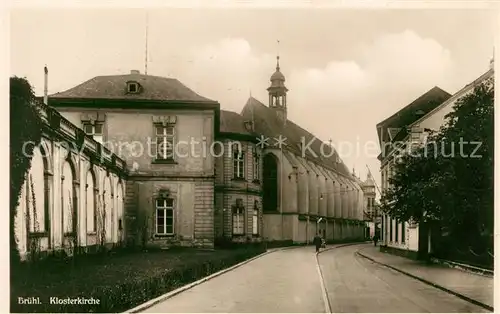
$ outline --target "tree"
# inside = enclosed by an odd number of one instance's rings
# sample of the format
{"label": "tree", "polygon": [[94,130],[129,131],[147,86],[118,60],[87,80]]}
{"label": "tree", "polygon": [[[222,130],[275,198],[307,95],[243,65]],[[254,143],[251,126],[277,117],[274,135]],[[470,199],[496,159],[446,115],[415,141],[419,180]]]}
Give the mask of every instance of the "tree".
{"label": "tree", "polygon": [[26,179],[26,175],[30,168],[34,145],[23,145],[31,141],[36,145],[40,144],[41,136],[42,120],[38,109],[35,103],[35,96],[32,88],[30,84],[25,78],[11,77],[10,80],[10,164],[11,168],[10,177],[10,249],[11,267],[13,267],[20,259],[15,236],[15,219],[22,187]]}
{"label": "tree", "polygon": [[465,246],[483,249],[492,246],[493,224],[494,217],[493,206],[493,195],[494,172],[493,163],[494,141],[494,118],[493,114],[494,98],[494,83],[492,78],[473,88],[473,92],[458,99],[451,112],[445,118],[445,124],[436,132],[430,135],[425,145],[414,149],[404,156],[396,163],[394,176],[389,181],[394,185],[382,197],[382,209],[392,217],[405,221],[412,220],[416,222],[429,221],[438,222],[452,237],[457,242],[463,243]]}

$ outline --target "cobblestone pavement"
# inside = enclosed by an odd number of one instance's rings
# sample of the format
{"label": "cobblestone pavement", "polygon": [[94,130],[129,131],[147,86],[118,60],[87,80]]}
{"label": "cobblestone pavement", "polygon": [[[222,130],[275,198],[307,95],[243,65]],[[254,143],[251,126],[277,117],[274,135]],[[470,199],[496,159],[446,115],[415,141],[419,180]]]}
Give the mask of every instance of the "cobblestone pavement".
{"label": "cobblestone pavement", "polygon": [[319,255],[319,259],[332,312],[373,312],[377,313],[384,312],[394,313],[423,312],[444,312],[448,313],[455,312],[488,312],[488,311],[448,293],[416,280],[405,275],[377,264],[357,255],[356,251],[369,248],[371,244],[363,244],[330,250]]}
{"label": "cobblestone pavement", "polygon": [[455,292],[493,307],[494,299],[494,289],[493,291],[494,280],[492,277],[475,274],[461,270],[436,264],[427,265],[423,265],[419,262],[391,254],[380,252],[379,247],[369,246],[360,250],[361,253],[377,261],[394,267],[398,269],[438,285]]}
{"label": "cobblestone pavement", "polygon": [[231,313],[254,312],[292,312],[297,313],[302,312],[325,313],[325,308],[323,300],[319,275],[317,271],[315,252],[314,247],[301,247],[274,252],[263,256],[231,271],[221,275],[183,292],[144,311],[151,313],[187,313],[214,312]]}

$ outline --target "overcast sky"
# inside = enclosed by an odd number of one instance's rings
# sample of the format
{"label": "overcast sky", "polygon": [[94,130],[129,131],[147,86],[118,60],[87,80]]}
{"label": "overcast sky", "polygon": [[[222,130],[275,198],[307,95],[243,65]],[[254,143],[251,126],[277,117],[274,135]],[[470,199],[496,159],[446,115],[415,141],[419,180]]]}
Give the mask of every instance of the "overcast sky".
{"label": "overcast sky", "polygon": [[[279,39],[280,64],[288,89],[288,117],[323,140],[332,139],[335,146],[344,141],[361,146],[360,151],[345,155],[343,159],[349,168],[353,167],[365,179],[367,163],[380,184],[379,163],[376,158],[379,150],[363,151],[362,147],[368,142],[378,143],[375,125],[431,88],[437,85],[452,94],[487,70],[493,53],[494,31],[497,24],[495,12],[474,10],[358,10],[206,9],[155,9],[149,11],[149,53],[148,74],[176,78],[201,95],[219,101],[222,109],[240,112],[250,94],[267,104],[267,90],[270,75],[274,72]],[[46,63],[49,70],[49,93],[63,91],[97,75],[125,74],[134,68],[144,73],[146,11],[138,9],[108,10],[13,10],[11,17],[11,74],[28,78],[38,95],[43,94],[43,68]]]}

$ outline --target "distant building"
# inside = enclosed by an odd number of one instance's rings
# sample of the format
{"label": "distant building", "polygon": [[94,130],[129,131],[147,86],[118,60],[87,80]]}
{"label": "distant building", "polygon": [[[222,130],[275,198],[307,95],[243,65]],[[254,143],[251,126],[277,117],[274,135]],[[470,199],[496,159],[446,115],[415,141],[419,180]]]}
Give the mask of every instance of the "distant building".
{"label": "distant building", "polygon": [[376,201],[376,189],[375,182],[372,177],[370,172],[368,173],[367,178],[363,183],[358,177],[358,181],[363,191],[364,198],[363,219],[366,223],[367,228],[365,232],[365,238],[372,238],[377,230],[378,231],[380,227],[378,225],[380,222],[380,214],[378,210],[378,205]]}
{"label": "distant building", "polygon": [[375,183],[369,172],[367,178],[362,184],[362,187],[364,195],[364,202],[365,206],[364,215],[365,220],[372,220],[379,215],[376,209],[376,190]]}

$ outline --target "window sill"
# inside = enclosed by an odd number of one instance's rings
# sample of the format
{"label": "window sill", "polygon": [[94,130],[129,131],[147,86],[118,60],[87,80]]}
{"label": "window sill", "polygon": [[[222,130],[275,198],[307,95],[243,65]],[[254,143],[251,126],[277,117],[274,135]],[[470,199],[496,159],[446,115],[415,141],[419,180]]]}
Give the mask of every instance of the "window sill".
{"label": "window sill", "polygon": [[245,178],[237,177],[238,178],[233,178],[232,181],[243,182],[247,181],[246,180]]}
{"label": "window sill", "polygon": [[150,162],[153,164],[178,164],[175,160],[171,160],[169,159],[165,160],[161,159],[157,159]]}
{"label": "window sill", "polygon": [[263,210],[263,214],[280,214],[282,213],[278,210]]}
{"label": "window sill", "polygon": [[48,236],[48,232],[30,232],[29,235],[30,237],[37,238],[41,238],[46,237]]}
{"label": "window sill", "polygon": [[155,234],[154,237],[157,238],[172,238],[176,235],[174,234]]}
{"label": "window sill", "polygon": [[88,234],[86,235],[92,236],[97,235],[97,232],[95,231],[90,231],[86,233]]}

